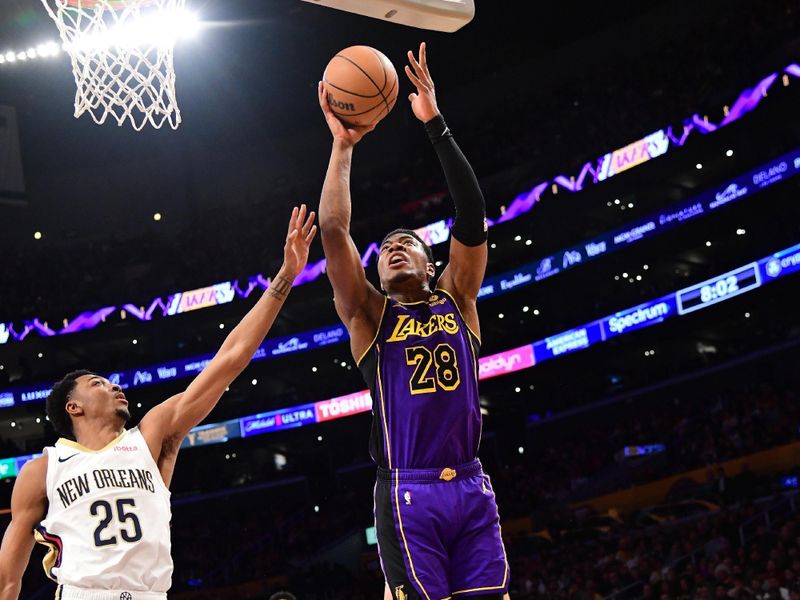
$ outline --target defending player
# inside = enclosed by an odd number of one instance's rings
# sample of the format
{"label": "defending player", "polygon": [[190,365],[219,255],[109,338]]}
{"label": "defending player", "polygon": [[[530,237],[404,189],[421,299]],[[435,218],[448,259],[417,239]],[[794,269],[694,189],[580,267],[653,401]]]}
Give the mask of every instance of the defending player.
{"label": "defending player", "polygon": [[306,205],[293,210],[284,250],[284,264],[263,296],[230,333],[213,359],[182,393],[168,399],[145,414],[138,426],[128,430],[123,428],[130,417],[128,403],[120,387],[88,371],[71,372],[55,385],[47,401],[48,418],[62,437],[54,447],[45,448],[45,455],[26,464],[15,482],[11,503],[12,517],[0,548],[0,600],[16,600],[35,540],[51,548],[43,563],[48,576],[58,582],[56,600],[164,600],[171,583],[173,565],[170,553],[170,498],[169,487],[178,451],[184,436],[210,413],[230,383],[243,371],[272,325],[296,277],[305,266],[310,245],[316,233],[313,211],[306,219]]}
{"label": "defending player", "polygon": [[448,265],[440,275],[436,289],[430,289],[435,273],[431,249],[411,230],[399,229],[387,234],[380,247],[378,271],[385,297],[367,281],[360,257],[349,233],[351,210],[349,180],[353,148],[371,128],[346,129],[327,105],[323,84],[319,85],[319,101],[334,140],[320,205],[320,230],[337,312],[350,333],[352,353],[369,386],[374,403],[370,453],[379,466],[375,494],[375,514],[380,556],[389,591],[397,600],[414,599],[439,600],[452,597],[501,598],[508,588],[508,567],[500,533],[498,515],[492,487],[477,458],[481,426],[478,385],[479,322],[476,301],[487,263],[487,235],[484,200],[475,175],[438,111],[433,84],[426,62],[425,43],[420,46],[418,62],[411,51],[405,72],[417,90],[408,97],[415,116],[422,121],[442,165],[456,210]]}

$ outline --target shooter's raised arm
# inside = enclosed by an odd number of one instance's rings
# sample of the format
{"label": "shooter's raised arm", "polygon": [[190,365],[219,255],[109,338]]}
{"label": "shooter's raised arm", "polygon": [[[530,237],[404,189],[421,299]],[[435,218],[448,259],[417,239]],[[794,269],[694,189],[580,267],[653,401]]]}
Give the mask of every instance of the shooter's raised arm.
{"label": "shooter's raised arm", "polygon": [[405,67],[406,74],[417,90],[409,95],[412,111],[424,125],[442,166],[455,207],[455,214],[450,247],[449,263],[439,278],[438,287],[450,292],[456,299],[467,323],[474,332],[479,333],[479,323],[475,303],[487,266],[487,230],[485,218],[485,201],[473,169],[456,143],[437,106],[434,84],[427,65],[426,46],[424,42],[420,45],[418,60],[410,50],[408,56],[410,66]]}
{"label": "shooter's raised arm", "polygon": [[333,287],[336,310],[350,333],[352,356],[359,357],[371,342],[377,330],[384,301],[384,297],[367,280],[359,253],[350,235],[351,208],[350,185],[350,176],[353,148],[374,127],[348,128],[332,112],[327,102],[324,85],[320,82],[318,91],[320,106],[333,137],[331,155],[321,195],[319,210],[321,237],[327,264],[327,273]]}

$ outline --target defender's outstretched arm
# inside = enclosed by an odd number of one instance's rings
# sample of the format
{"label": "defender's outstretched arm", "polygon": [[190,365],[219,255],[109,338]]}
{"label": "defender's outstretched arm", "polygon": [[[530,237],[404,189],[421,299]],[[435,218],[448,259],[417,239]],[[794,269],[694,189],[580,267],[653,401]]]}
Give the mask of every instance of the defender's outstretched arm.
{"label": "defender's outstretched arm", "polygon": [[[258,347],[266,336],[291,289],[294,280],[306,265],[310,245],[316,233],[313,211],[306,218],[306,205],[293,209],[284,249],[284,263],[266,291],[256,304],[230,333],[214,357],[201,373],[192,381],[183,393],[172,397],[150,410],[142,419],[140,428],[147,441],[152,453],[158,460],[164,450],[172,456],[189,430],[200,423],[213,409],[228,386],[248,365]],[[171,473],[171,467],[166,474],[160,460],[159,463],[166,481]]]}

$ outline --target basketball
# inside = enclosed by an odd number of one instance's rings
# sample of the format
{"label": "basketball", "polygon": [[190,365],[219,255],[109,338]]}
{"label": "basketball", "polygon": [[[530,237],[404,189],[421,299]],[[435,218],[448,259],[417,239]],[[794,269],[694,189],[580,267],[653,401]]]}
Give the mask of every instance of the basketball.
{"label": "basketball", "polygon": [[391,62],[383,53],[369,46],[351,46],[340,51],[330,60],[323,74],[323,81],[328,102],[335,114],[347,125],[356,127],[373,125],[382,119],[392,110],[398,95],[398,77],[395,69]]}

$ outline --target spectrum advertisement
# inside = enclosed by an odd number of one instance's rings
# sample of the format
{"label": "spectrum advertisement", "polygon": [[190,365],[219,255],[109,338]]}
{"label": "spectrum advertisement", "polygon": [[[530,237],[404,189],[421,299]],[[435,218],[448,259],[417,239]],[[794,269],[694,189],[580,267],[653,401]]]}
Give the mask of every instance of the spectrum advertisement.
{"label": "spectrum advertisement", "polygon": [[[780,71],[766,76],[754,86],[743,91],[729,109],[726,116],[718,125],[696,114],[684,120],[679,134],[671,126],[657,131],[624,147],[601,156],[594,162],[585,163],[576,177],[557,176],[551,181],[546,181],[517,196],[496,220],[486,219],[489,226],[514,219],[530,211],[548,189],[559,187],[573,193],[581,191],[586,183],[598,183],[666,153],[670,148],[683,146],[692,131],[708,134],[737,120],[758,106],[779,76]],[[141,320],[150,321],[158,308],[164,317],[232,302],[237,296],[247,298],[256,288],[267,289],[270,280],[259,274],[247,278],[245,288],[236,280],[173,294],[164,299],[159,297],[152,300],[147,309],[130,304],[121,305],[122,310]],[[40,319],[29,320],[15,328],[12,323],[0,323],[0,345],[12,340],[21,341],[33,331],[45,337],[71,333],[96,327],[117,311],[119,307],[111,306],[94,311],[84,312],[71,320],[65,319],[65,326],[60,330],[52,330]],[[430,244],[442,243],[449,238],[450,220],[433,223],[415,230]],[[762,187],[778,181],[791,170],[788,162],[766,168],[752,179],[752,185]],[[640,239],[654,228],[655,223],[645,223],[628,232],[621,232],[614,243],[629,243]],[[315,280],[324,273],[325,259],[307,266],[296,281],[297,285]],[[736,187],[722,191],[714,208],[736,198],[743,188]],[[567,255],[563,255],[558,259],[574,264],[584,258],[579,250],[573,250]],[[377,244],[368,245],[361,262],[366,267],[371,257],[377,255]],[[800,77],[800,65],[790,64],[781,71],[788,76]],[[558,273],[560,268],[551,261],[552,270],[545,268],[542,278]],[[599,247],[585,248],[588,255]],[[794,157],[794,169],[798,169],[798,158]]]}

